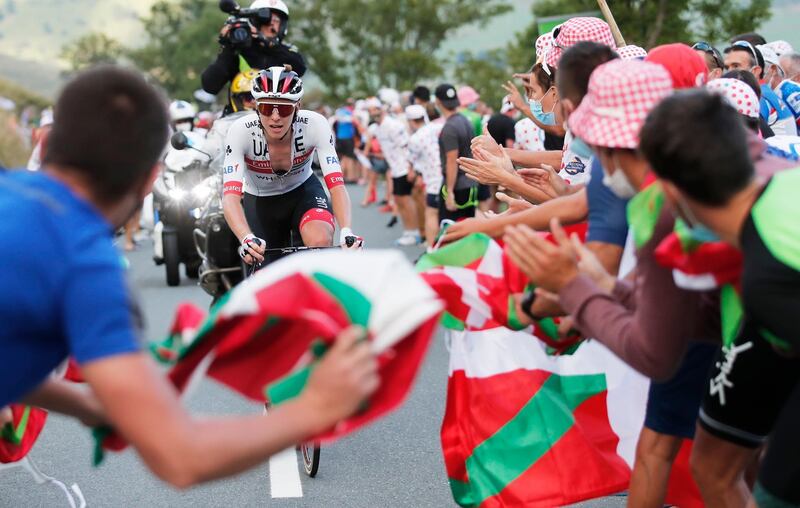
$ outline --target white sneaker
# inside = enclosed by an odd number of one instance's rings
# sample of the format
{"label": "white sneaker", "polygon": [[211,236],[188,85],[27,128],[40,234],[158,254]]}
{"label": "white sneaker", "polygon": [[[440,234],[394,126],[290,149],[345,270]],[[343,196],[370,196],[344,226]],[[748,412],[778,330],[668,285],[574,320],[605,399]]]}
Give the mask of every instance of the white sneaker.
{"label": "white sneaker", "polygon": [[393,243],[397,246],[412,246],[419,245],[422,241],[421,236],[414,234],[405,234],[398,239]]}

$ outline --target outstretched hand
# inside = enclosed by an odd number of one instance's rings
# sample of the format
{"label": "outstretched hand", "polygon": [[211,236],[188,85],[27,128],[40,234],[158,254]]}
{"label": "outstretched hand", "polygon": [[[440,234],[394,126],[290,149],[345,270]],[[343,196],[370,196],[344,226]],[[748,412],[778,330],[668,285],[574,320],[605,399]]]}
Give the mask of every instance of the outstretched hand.
{"label": "outstretched hand", "polygon": [[519,169],[517,173],[521,176],[523,180],[527,184],[538,189],[552,198],[555,198],[566,194],[568,189],[568,183],[560,176],[551,165],[542,164],[540,168],[525,168]]}
{"label": "outstretched hand", "polygon": [[572,242],[555,217],[551,222],[551,230],[556,244],[551,243],[540,234],[523,225],[507,226],[504,238],[510,258],[528,277],[533,284],[550,292],[557,293],[578,275],[578,257]]}

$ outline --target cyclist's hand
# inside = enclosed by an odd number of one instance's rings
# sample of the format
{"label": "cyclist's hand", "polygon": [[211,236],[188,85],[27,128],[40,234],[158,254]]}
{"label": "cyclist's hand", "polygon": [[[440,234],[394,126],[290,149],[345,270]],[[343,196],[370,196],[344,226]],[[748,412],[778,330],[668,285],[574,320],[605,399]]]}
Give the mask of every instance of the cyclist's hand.
{"label": "cyclist's hand", "polygon": [[363,401],[377,389],[380,383],[378,372],[378,363],[367,340],[361,340],[366,332],[360,327],[353,326],[340,333],[333,345],[310,375],[308,382],[299,399],[308,407],[309,417],[319,421],[321,429],[326,429],[356,412]]}
{"label": "cyclist's hand", "polygon": [[241,258],[248,264],[261,263],[264,259],[263,255],[266,248],[266,243],[264,240],[257,237],[251,233],[246,236],[242,241],[238,250]]}
{"label": "cyclist's hand", "polygon": [[350,250],[356,250],[360,249],[363,245],[363,238],[354,234],[350,228],[342,228],[340,234],[340,244],[343,249]]}

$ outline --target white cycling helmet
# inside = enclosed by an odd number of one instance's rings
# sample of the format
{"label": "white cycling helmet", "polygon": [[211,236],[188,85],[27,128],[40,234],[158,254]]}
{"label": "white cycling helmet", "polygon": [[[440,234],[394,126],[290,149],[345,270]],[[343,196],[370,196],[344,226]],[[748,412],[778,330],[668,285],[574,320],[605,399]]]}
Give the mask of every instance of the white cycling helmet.
{"label": "white cycling helmet", "polygon": [[197,113],[197,110],[195,106],[188,102],[183,100],[176,100],[171,103],[169,107],[170,120],[174,123],[182,121],[193,120]]}
{"label": "white cycling helmet", "polygon": [[264,70],[259,71],[258,75],[253,80],[253,84],[251,92],[256,101],[260,101],[270,99],[284,99],[295,103],[300,101],[304,93],[302,81],[296,72],[287,70],[282,66],[275,66]]}

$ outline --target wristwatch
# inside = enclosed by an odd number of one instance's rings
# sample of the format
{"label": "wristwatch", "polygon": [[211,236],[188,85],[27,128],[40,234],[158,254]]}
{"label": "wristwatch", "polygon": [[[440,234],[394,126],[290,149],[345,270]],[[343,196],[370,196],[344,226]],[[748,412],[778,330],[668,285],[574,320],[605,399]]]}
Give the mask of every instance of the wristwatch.
{"label": "wristwatch", "polygon": [[530,291],[525,295],[520,304],[521,309],[530,319],[535,320],[539,320],[542,318],[535,315],[532,311],[532,306],[536,299],[536,295],[535,291]]}

